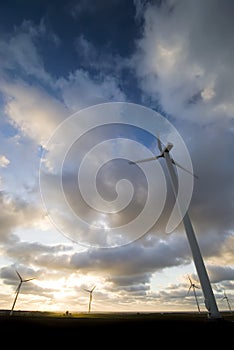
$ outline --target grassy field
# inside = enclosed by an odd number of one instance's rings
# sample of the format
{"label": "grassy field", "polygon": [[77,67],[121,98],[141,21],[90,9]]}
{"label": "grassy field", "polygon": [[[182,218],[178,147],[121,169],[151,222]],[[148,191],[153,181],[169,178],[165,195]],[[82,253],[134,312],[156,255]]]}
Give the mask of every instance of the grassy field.
{"label": "grassy field", "polygon": [[[143,344],[156,347],[159,343],[182,348],[189,342],[196,346],[200,343],[199,347],[209,347],[227,349],[234,349],[234,313],[222,313],[222,319],[217,321],[209,320],[206,314],[188,313],[92,313],[71,314],[67,315],[57,313],[41,312],[14,312],[13,316],[9,316],[9,312],[0,312],[0,328],[2,336],[1,341],[9,339],[9,335],[12,335],[11,344],[15,343],[19,345],[17,341],[30,337],[37,346],[42,345],[59,346],[63,345],[72,346],[85,341],[90,347],[93,345],[104,348],[108,348],[113,346],[125,348],[130,346]],[[24,349],[27,344],[24,341]],[[110,344],[106,343],[109,338]]]}

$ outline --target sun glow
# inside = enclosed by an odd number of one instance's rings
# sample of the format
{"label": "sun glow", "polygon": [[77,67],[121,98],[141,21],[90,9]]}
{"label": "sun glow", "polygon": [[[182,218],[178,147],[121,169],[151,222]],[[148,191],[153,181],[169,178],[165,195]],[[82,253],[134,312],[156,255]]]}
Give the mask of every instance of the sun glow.
{"label": "sun glow", "polygon": [[40,287],[44,289],[59,290],[61,290],[61,288],[66,288],[67,286],[67,279],[63,278],[59,278],[61,279],[57,279],[39,280],[34,283],[36,284]]}
{"label": "sun glow", "polygon": [[100,280],[101,279],[96,276],[86,275],[77,274],[73,274],[66,278],[53,279],[43,280],[35,280],[35,284],[40,287],[44,289],[51,290],[52,294],[56,295],[56,297],[61,297],[67,295],[67,294],[76,293],[80,290],[81,291],[83,287],[87,288],[95,284],[96,285],[100,284]]}

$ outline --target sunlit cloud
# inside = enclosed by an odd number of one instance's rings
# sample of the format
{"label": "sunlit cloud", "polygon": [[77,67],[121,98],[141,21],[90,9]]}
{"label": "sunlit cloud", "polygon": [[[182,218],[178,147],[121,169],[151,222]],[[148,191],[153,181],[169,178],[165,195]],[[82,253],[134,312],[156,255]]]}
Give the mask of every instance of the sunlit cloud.
{"label": "sunlit cloud", "polygon": [[3,155],[1,155],[0,158],[0,167],[6,168],[4,167],[6,167],[10,164],[10,160],[8,159]]}

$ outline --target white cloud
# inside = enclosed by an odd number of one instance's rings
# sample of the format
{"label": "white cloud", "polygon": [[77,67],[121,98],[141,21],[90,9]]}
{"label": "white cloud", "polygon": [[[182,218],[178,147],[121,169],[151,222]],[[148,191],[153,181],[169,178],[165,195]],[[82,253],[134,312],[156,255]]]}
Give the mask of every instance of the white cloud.
{"label": "white cloud", "polygon": [[104,80],[104,78],[109,76],[109,78],[115,79],[117,84],[121,76],[124,69],[129,69],[129,58],[120,56],[118,53],[112,53],[112,51],[107,48],[100,49],[99,47],[94,45],[94,43],[87,39],[84,35],[80,35],[75,39],[74,44],[79,60],[84,68],[88,71],[91,69],[96,72],[96,77],[95,81],[100,81]]}
{"label": "white cloud", "polygon": [[17,69],[21,71],[25,76],[31,77],[35,77],[42,81],[50,82],[51,78],[49,74],[45,70],[43,63],[39,56],[31,34],[20,31],[8,39],[4,40],[0,40],[0,49],[1,65],[0,70],[7,69],[14,71]]}
{"label": "white cloud", "polygon": [[86,107],[101,103],[113,101],[125,101],[125,96],[121,89],[118,85],[118,80],[111,76],[105,76],[91,77],[89,73],[81,69],[78,69],[66,79],[64,78],[59,79],[57,84],[61,90],[61,92],[64,102],[69,109],[74,112]]}
{"label": "white cloud", "polygon": [[10,163],[9,159],[5,158],[7,157],[3,155],[0,155],[0,167],[4,167],[3,168],[7,167]]}
{"label": "white cloud", "polygon": [[65,119],[69,112],[60,101],[54,98],[41,88],[33,86],[22,81],[17,81],[14,83],[10,83],[3,81],[1,85],[0,90],[5,94],[6,98],[5,112],[12,123],[26,135],[38,144],[44,145],[52,134],[59,123]]}
{"label": "white cloud", "polygon": [[134,58],[138,77],[144,94],[148,95],[153,100],[158,99],[166,111],[180,119],[189,119],[204,124],[214,120],[234,117],[234,96],[233,87],[234,81],[233,60],[234,50],[232,45],[234,28],[232,15],[233,11],[233,4],[229,2],[222,3],[218,1],[176,1],[172,1],[166,1],[161,4],[153,4],[141,7],[137,5],[138,13],[141,9],[144,20],[144,32],[142,38],[137,42],[138,50]]}

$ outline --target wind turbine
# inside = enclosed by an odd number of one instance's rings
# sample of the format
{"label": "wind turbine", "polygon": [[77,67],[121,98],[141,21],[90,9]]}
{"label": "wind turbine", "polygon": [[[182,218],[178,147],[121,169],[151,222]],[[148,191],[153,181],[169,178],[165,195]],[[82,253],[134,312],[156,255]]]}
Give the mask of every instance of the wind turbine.
{"label": "wind turbine", "polygon": [[18,286],[16,290],[16,293],[15,298],[13,303],[12,308],[10,312],[10,316],[12,316],[14,308],[15,305],[19,294],[20,289],[22,285],[22,283],[30,281],[34,279],[36,278],[34,278],[24,279],[24,281],[18,271],[16,269],[16,272],[18,276],[20,281]]}
{"label": "wind turbine", "polygon": [[194,284],[189,276],[188,277],[188,278],[190,282],[190,286],[188,290],[187,295],[188,295],[192,287],[194,295],[196,302],[198,310],[199,314],[200,313],[200,309],[196,293],[196,290],[194,289],[199,288],[199,287]]}
{"label": "wind turbine", "polygon": [[228,297],[227,296],[224,290],[223,294],[224,292],[224,297],[221,299],[224,300],[225,298],[226,301],[230,312],[232,312]]}
{"label": "wind turbine", "polygon": [[84,290],[89,293],[89,302],[88,311],[90,314],[91,309],[92,297],[93,292],[96,287],[95,285],[91,290],[85,289]]}
{"label": "wind turbine", "polygon": [[[200,282],[201,286],[204,296],[205,301],[205,305],[208,311],[208,317],[214,319],[220,319],[221,315],[218,309],[210,282],[199,247],[193,227],[189,215],[187,210],[183,218],[183,222],[187,237],[191,250],[194,262]],[[155,160],[162,158],[166,159],[166,163],[170,177],[170,179],[175,198],[177,197],[177,176],[173,165],[182,169],[197,178],[197,176],[192,173],[179,164],[170,157],[170,151],[173,147],[173,143],[168,143],[163,149],[161,141],[157,137],[158,146],[160,153],[159,155],[150,158],[139,160],[133,162],[129,162],[129,164],[135,164]]]}

